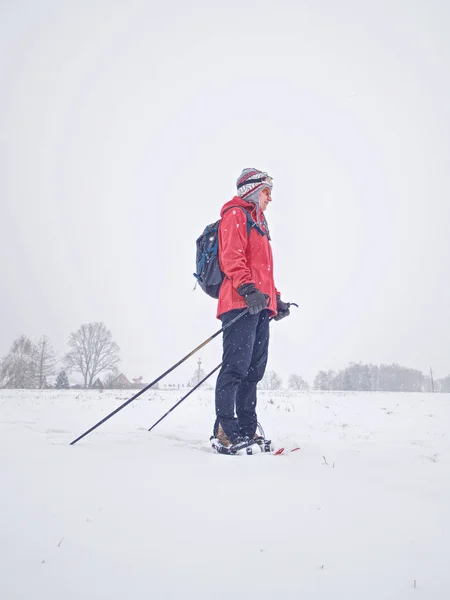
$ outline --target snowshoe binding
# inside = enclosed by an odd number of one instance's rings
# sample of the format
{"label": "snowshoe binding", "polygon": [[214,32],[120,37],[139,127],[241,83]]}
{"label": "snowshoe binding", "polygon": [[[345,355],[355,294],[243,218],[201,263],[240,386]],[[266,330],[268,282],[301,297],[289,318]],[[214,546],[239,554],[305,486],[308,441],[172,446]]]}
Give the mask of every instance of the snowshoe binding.
{"label": "snowshoe binding", "polygon": [[255,435],[254,440],[254,441],[259,447],[261,452],[265,452],[268,453],[272,452],[274,448],[273,447],[271,440],[265,439],[263,436],[259,435]]}
{"label": "snowshoe binding", "polygon": [[261,450],[255,440],[248,437],[241,438],[234,443],[231,443],[228,445],[223,444],[217,437],[212,436],[210,440],[212,448],[218,453],[222,454],[233,455],[241,455],[243,454],[250,455],[254,454],[255,449],[258,454]]}

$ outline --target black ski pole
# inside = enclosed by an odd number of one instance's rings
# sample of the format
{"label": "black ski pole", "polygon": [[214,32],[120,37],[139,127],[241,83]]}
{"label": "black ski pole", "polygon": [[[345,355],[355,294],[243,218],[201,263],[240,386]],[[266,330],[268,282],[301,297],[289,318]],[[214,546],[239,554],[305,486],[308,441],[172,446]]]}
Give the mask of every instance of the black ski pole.
{"label": "black ski pole", "polygon": [[[177,407],[193,393],[197,389],[223,365],[221,363],[217,366],[198,383],[184,396],[175,404],[158,420],[148,429],[149,433],[151,431],[165,418]],[[295,303],[291,302],[292,303],[287,303],[289,307],[293,305],[297,307],[299,306]],[[269,321],[272,321],[274,317],[270,317]],[[231,325],[234,321],[229,324]]]}
{"label": "black ski pole", "polygon": [[178,406],[186,399],[208,379],[215,372],[223,365],[221,363],[216,367],[199,382],[184,396],[175,404],[157,421],[148,429],[149,433],[151,431]]}
{"label": "black ski pole", "polygon": [[161,375],[113,411],[93,426],[70,443],[70,445],[74,445],[79,441],[104,423],[149,389],[155,385],[189,358],[206,345],[227,328],[229,327],[248,312],[248,309],[246,309],[237,315],[233,320],[216,332],[166,371]]}

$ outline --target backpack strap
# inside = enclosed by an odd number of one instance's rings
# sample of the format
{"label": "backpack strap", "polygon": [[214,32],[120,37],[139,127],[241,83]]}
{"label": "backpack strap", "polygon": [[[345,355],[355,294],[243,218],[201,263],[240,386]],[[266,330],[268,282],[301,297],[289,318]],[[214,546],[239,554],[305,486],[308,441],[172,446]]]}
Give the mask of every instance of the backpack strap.
{"label": "backpack strap", "polygon": [[254,228],[261,236],[267,235],[258,225],[253,219],[249,211],[243,207],[238,205],[234,206],[231,206],[227,208],[224,212],[224,214],[233,208],[238,208],[242,210],[246,215],[247,220],[246,225],[247,223],[247,236],[249,236],[251,229]]}

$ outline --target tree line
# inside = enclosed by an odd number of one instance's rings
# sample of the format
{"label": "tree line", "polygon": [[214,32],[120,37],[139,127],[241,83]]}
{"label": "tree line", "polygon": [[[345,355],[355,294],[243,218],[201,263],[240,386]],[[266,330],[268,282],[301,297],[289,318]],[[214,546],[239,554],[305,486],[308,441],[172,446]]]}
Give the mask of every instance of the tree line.
{"label": "tree line", "polygon": [[[119,355],[120,347],[113,341],[111,332],[102,322],[92,322],[81,326],[78,330],[70,334],[67,344],[69,349],[59,361],[49,337],[44,335],[36,342],[24,335],[19,336],[12,344],[9,353],[0,360],[0,387],[11,388],[41,389],[49,387],[48,378],[57,375],[54,387],[63,388],[69,388],[68,373],[77,373],[82,376],[85,388],[92,388],[100,375],[106,373],[106,379],[113,377],[120,360]],[[59,373],[57,368],[59,364]]]}
{"label": "tree line", "polygon": [[[83,379],[85,388],[95,388],[101,374],[103,376],[102,387],[113,387],[117,372],[120,348],[112,338],[111,332],[101,321],[81,325],[78,330],[70,334],[67,344],[69,350],[58,360],[50,338],[44,335],[35,343],[23,334],[14,341],[8,354],[0,360],[0,387],[38,389],[49,387],[48,378],[57,376],[53,386],[57,388],[69,388],[68,374],[79,373]],[[407,368],[395,363],[376,365],[359,363],[350,364],[340,371],[326,370],[319,371],[314,379],[312,388],[316,390],[337,391],[444,392],[450,392],[450,376],[434,381],[427,375],[416,369]],[[283,380],[274,370],[268,370],[259,385],[259,389],[276,390],[283,388]],[[289,389],[307,391],[312,386],[300,375],[291,373],[286,384]],[[199,360],[199,365],[188,385],[196,385],[205,375]]]}
{"label": "tree line", "polygon": [[[396,392],[450,392],[450,375],[444,378],[435,380],[416,369],[407,368],[396,363],[376,365],[370,364],[365,364],[361,363],[351,363],[345,368],[339,371],[327,370],[320,370],[314,379],[312,389],[326,391],[373,391]],[[259,385],[260,389],[273,390],[282,389],[283,381],[275,371],[268,371]],[[298,374],[291,374],[288,379],[288,388],[295,390],[310,390],[310,384]]]}
{"label": "tree line", "polygon": [[365,364],[361,363],[350,363],[345,369],[338,371],[329,370],[325,371],[321,370],[315,377],[313,387],[319,390],[367,391],[412,392],[450,392],[450,375],[444,378],[433,381],[431,377],[416,369],[407,368],[396,363],[376,365],[370,364]]}

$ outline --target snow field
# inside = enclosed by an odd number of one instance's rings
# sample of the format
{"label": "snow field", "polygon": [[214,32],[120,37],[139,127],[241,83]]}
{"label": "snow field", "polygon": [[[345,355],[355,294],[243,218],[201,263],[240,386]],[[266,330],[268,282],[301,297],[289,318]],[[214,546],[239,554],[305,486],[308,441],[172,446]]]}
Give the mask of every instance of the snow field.
{"label": "snow field", "polygon": [[70,442],[133,394],[128,391],[39,391],[0,390],[0,598],[5,600],[146,599],[247,599],[249,595],[280,598],[394,600],[416,598],[437,600],[450,598],[450,477],[450,396],[445,394],[405,394],[260,392],[259,419],[277,447],[302,447],[301,451],[281,456],[264,455],[229,457],[211,453],[208,442],[213,420],[213,392],[205,389],[194,394],[150,433],[146,430],[180,398],[182,392],[156,390],[145,394],[73,447]]}

